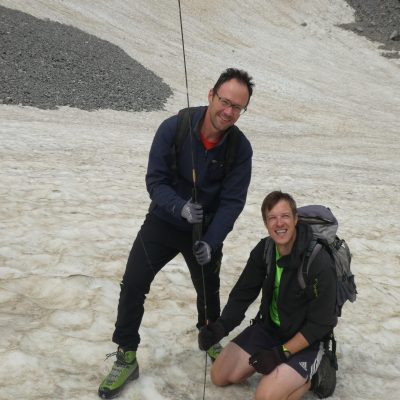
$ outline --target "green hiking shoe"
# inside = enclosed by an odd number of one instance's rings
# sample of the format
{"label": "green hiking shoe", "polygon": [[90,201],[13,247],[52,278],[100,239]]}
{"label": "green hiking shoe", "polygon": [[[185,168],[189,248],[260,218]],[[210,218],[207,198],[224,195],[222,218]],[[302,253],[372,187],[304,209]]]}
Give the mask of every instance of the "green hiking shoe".
{"label": "green hiking shoe", "polygon": [[120,347],[117,352],[107,355],[107,359],[115,354],[117,359],[114,363],[112,369],[99,386],[98,393],[99,397],[106,399],[110,399],[116,397],[121,391],[127,382],[138,379],[139,375],[139,367],[136,358],[136,351],[128,351],[124,352]]}
{"label": "green hiking shoe", "polygon": [[207,350],[207,353],[211,359],[212,362],[216,361],[215,360],[219,355],[223,349],[222,345],[218,342],[212,346]]}

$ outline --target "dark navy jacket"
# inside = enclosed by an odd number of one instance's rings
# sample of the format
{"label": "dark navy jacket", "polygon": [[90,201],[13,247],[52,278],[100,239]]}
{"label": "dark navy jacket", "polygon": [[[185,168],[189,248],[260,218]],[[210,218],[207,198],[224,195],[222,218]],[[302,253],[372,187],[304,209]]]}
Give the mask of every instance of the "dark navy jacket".
{"label": "dark navy jacket", "polygon": [[171,148],[174,143],[175,134],[177,123],[177,115],[169,118],[162,122],[156,133],[150,150],[146,180],[147,189],[155,207],[150,212],[181,230],[191,231],[192,227],[186,220],[181,217],[181,211],[186,202],[191,198],[193,185],[192,176],[192,150],[196,174],[196,182],[198,202],[202,204],[205,214],[213,216],[212,221],[203,235],[202,240],[206,241],[214,250],[222,244],[244,207],[251,175],[252,148],[247,138],[240,132],[237,154],[235,161],[226,175],[223,166],[226,142],[226,136],[230,134],[228,129],[223,139],[217,146],[210,150],[206,150],[200,140],[198,126],[205,113],[207,107],[196,113],[192,119],[192,141],[189,134],[184,141],[177,160],[178,170],[178,178],[175,185],[176,176],[171,169]]}
{"label": "dark navy jacket", "polygon": [[307,281],[317,289],[318,296],[310,300],[301,289],[298,278],[298,269],[312,238],[312,232],[309,226],[299,223],[297,227],[297,236],[291,254],[280,258],[278,264],[283,270],[280,283],[279,294],[277,302],[280,321],[280,327],[276,326],[271,320],[269,312],[274,285],[276,268],[275,257],[275,249],[272,253],[272,269],[268,276],[264,252],[266,238],[262,239],[251,252],[250,257],[238,281],[230,293],[228,302],[221,314],[220,320],[228,333],[241,323],[245,316],[246,310],[262,291],[260,310],[258,318],[267,330],[274,333],[285,341],[291,339],[297,332],[301,332],[310,344],[323,339],[337,323],[337,317],[335,312],[336,296],[336,278],[334,270],[330,264],[334,263],[327,251],[322,247],[310,266]]}

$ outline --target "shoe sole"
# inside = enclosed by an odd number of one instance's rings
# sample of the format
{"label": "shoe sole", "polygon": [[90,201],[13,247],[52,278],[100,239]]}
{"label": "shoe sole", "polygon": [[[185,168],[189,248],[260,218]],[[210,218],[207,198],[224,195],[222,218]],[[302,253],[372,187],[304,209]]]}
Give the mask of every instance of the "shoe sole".
{"label": "shoe sole", "polygon": [[99,397],[105,399],[112,399],[119,396],[122,391],[128,383],[139,378],[139,365],[138,367],[132,374],[125,382],[122,386],[112,392],[102,392],[99,388],[98,393]]}

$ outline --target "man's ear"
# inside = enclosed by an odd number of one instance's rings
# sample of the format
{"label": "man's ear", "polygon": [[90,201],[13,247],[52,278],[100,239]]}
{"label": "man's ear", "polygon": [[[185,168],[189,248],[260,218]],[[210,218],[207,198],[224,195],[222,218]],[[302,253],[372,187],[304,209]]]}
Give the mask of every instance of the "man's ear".
{"label": "man's ear", "polygon": [[213,89],[210,89],[208,95],[208,101],[210,105],[213,99],[214,95]]}
{"label": "man's ear", "polygon": [[270,233],[268,229],[267,222],[266,218],[264,221],[263,219],[264,225],[268,233],[269,235]]}
{"label": "man's ear", "polygon": [[295,217],[295,226],[297,226],[298,220],[298,214],[296,214]]}

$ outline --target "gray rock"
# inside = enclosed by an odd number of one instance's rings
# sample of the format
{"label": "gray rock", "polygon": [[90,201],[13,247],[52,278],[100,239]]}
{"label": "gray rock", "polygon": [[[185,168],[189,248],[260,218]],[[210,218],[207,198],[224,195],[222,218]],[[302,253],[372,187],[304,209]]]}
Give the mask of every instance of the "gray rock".
{"label": "gray rock", "polygon": [[108,109],[127,111],[151,111],[163,109],[165,102],[172,93],[170,87],[159,77],[129,56],[119,47],[107,41],[98,38],[74,27],[47,20],[42,20],[25,13],[0,6],[0,94],[3,104],[19,104],[46,109],[54,109],[60,106],[69,106],[85,110]]}
{"label": "gray rock", "polygon": [[397,58],[400,50],[400,39],[392,37],[394,30],[400,31],[400,17],[399,0],[384,0],[380,1],[374,0],[345,0],[347,4],[353,8],[354,12],[354,22],[342,24],[338,26],[352,31],[369,39],[380,44],[377,49],[385,51],[381,54],[388,58]]}
{"label": "gray rock", "polygon": [[396,30],[394,30],[391,34],[389,38],[391,40],[400,40],[400,35],[398,31]]}

